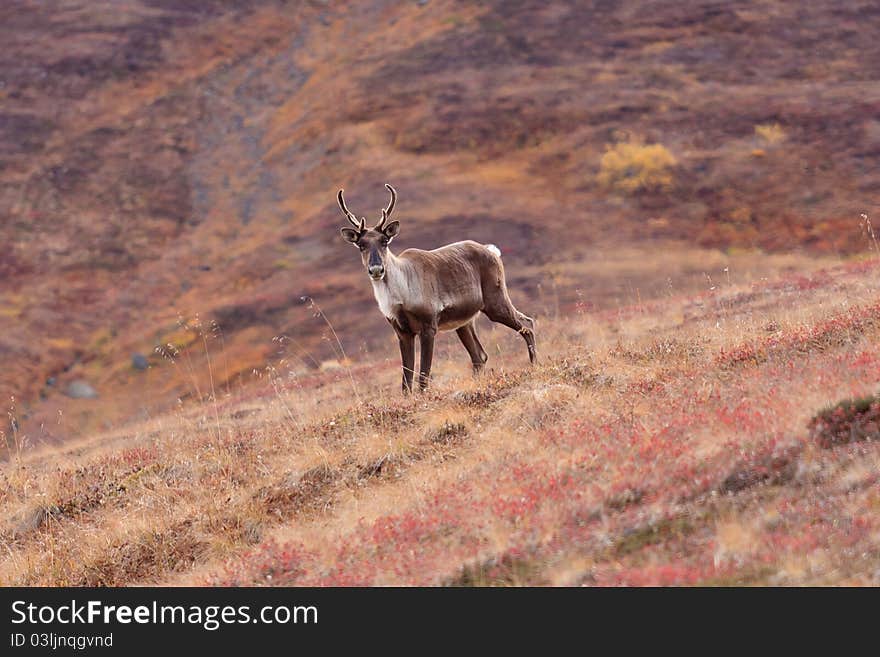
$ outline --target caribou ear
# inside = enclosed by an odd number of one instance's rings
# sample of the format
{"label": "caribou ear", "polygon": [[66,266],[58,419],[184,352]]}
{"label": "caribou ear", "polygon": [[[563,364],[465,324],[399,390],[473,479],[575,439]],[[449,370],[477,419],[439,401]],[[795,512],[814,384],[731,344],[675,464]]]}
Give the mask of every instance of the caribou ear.
{"label": "caribou ear", "polygon": [[356,243],[360,236],[359,232],[349,228],[341,228],[340,232],[344,240],[352,243]]}
{"label": "caribou ear", "polygon": [[385,226],[382,230],[383,234],[390,240],[399,234],[400,230],[400,225],[399,221],[393,221]]}

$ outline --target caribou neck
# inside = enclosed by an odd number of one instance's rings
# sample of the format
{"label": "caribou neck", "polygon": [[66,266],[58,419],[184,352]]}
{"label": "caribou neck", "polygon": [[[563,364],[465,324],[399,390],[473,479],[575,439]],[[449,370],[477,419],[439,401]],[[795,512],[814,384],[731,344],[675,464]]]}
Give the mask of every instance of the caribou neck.
{"label": "caribou neck", "polygon": [[390,289],[394,289],[405,283],[407,264],[404,259],[399,258],[392,253],[389,248],[386,252],[384,265],[385,267],[385,276],[380,280],[372,282],[374,286],[383,286]]}
{"label": "caribou neck", "polygon": [[395,319],[400,307],[409,305],[412,301],[412,287],[410,283],[411,279],[409,275],[409,263],[388,251],[385,260],[385,276],[380,280],[372,280],[374,296],[383,315],[389,319]]}

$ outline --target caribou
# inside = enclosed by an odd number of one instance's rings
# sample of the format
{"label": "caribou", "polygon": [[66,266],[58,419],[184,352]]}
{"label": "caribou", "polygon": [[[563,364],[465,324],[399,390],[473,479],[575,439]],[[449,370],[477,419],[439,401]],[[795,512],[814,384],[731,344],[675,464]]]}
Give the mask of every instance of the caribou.
{"label": "caribou", "polygon": [[480,311],[493,321],[519,332],[526,342],[530,363],[536,362],[535,321],[516,309],[509,297],[500,250],[494,245],[467,240],[446,245],[433,250],[407,249],[395,256],[388,247],[400,231],[400,221],[389,221],[397,199],[397,193],[391,185],[386,184],[391,198],[374,227],[367,229],[365,217],[358,219],[346,206],[342,188],[336,196],[339,206],[353,228],[341,228],[342,238],[359,249],[362,262],[371,281],[375,298],[382,313],[392,326],[398,338],[403,370],[402,387],[404,394],[412,391],[415,360],[415,338],[419,337],[420,349],[419,389],[424,391],[428,386],[437,331],[455,331],[470,357],[476,375],[489,359],[476,334],[475,321]]}

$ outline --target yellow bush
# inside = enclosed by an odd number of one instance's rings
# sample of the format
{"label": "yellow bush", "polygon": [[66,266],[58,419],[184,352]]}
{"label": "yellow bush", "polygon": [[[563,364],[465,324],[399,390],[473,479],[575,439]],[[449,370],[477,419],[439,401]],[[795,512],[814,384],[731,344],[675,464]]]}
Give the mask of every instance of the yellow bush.
{"label": "yellow bush", "polygon": [[644,144],[640,139],[632,138],[627,141],[606,147],[606,151],[601,159],[598,180],[600,185],[625,193],[631,193],[643,190],[669,189],[673,183],[673,173],[671,169],[676,163],[676,159],[668,149],[661,144]]}
{"label": "yellow bush", "polygon": [[762,124],[756,125],[754,129],[757,136],[768,144],[775,144],[780,143],[785,140],[786,134],[782,126],[777,123],[771,124]]}

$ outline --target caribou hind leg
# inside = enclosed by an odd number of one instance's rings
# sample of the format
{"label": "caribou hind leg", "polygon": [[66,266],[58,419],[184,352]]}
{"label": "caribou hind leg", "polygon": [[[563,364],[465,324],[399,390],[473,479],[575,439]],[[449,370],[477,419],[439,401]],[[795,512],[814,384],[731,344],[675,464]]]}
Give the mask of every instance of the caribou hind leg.
{"label": "caribou hind leg", "polygon": [[479,373],[488,359],[487,355],[478,339],[475,329],[475,321],[470,322],[456,330],[457,335],[468,352],[470,356],[473,367],[474,374]]}
{"label": "caribou hind leg", "polygon": [[529,356],[530,363],[535,364],[537,356],[535,338],[535,323],[534,319],[522,313],[515,308],[506,293],[498,296],[494,303],[487,303],[483,310],[487,317],[494,322],[500,323],[520,333],[526,342]]}

